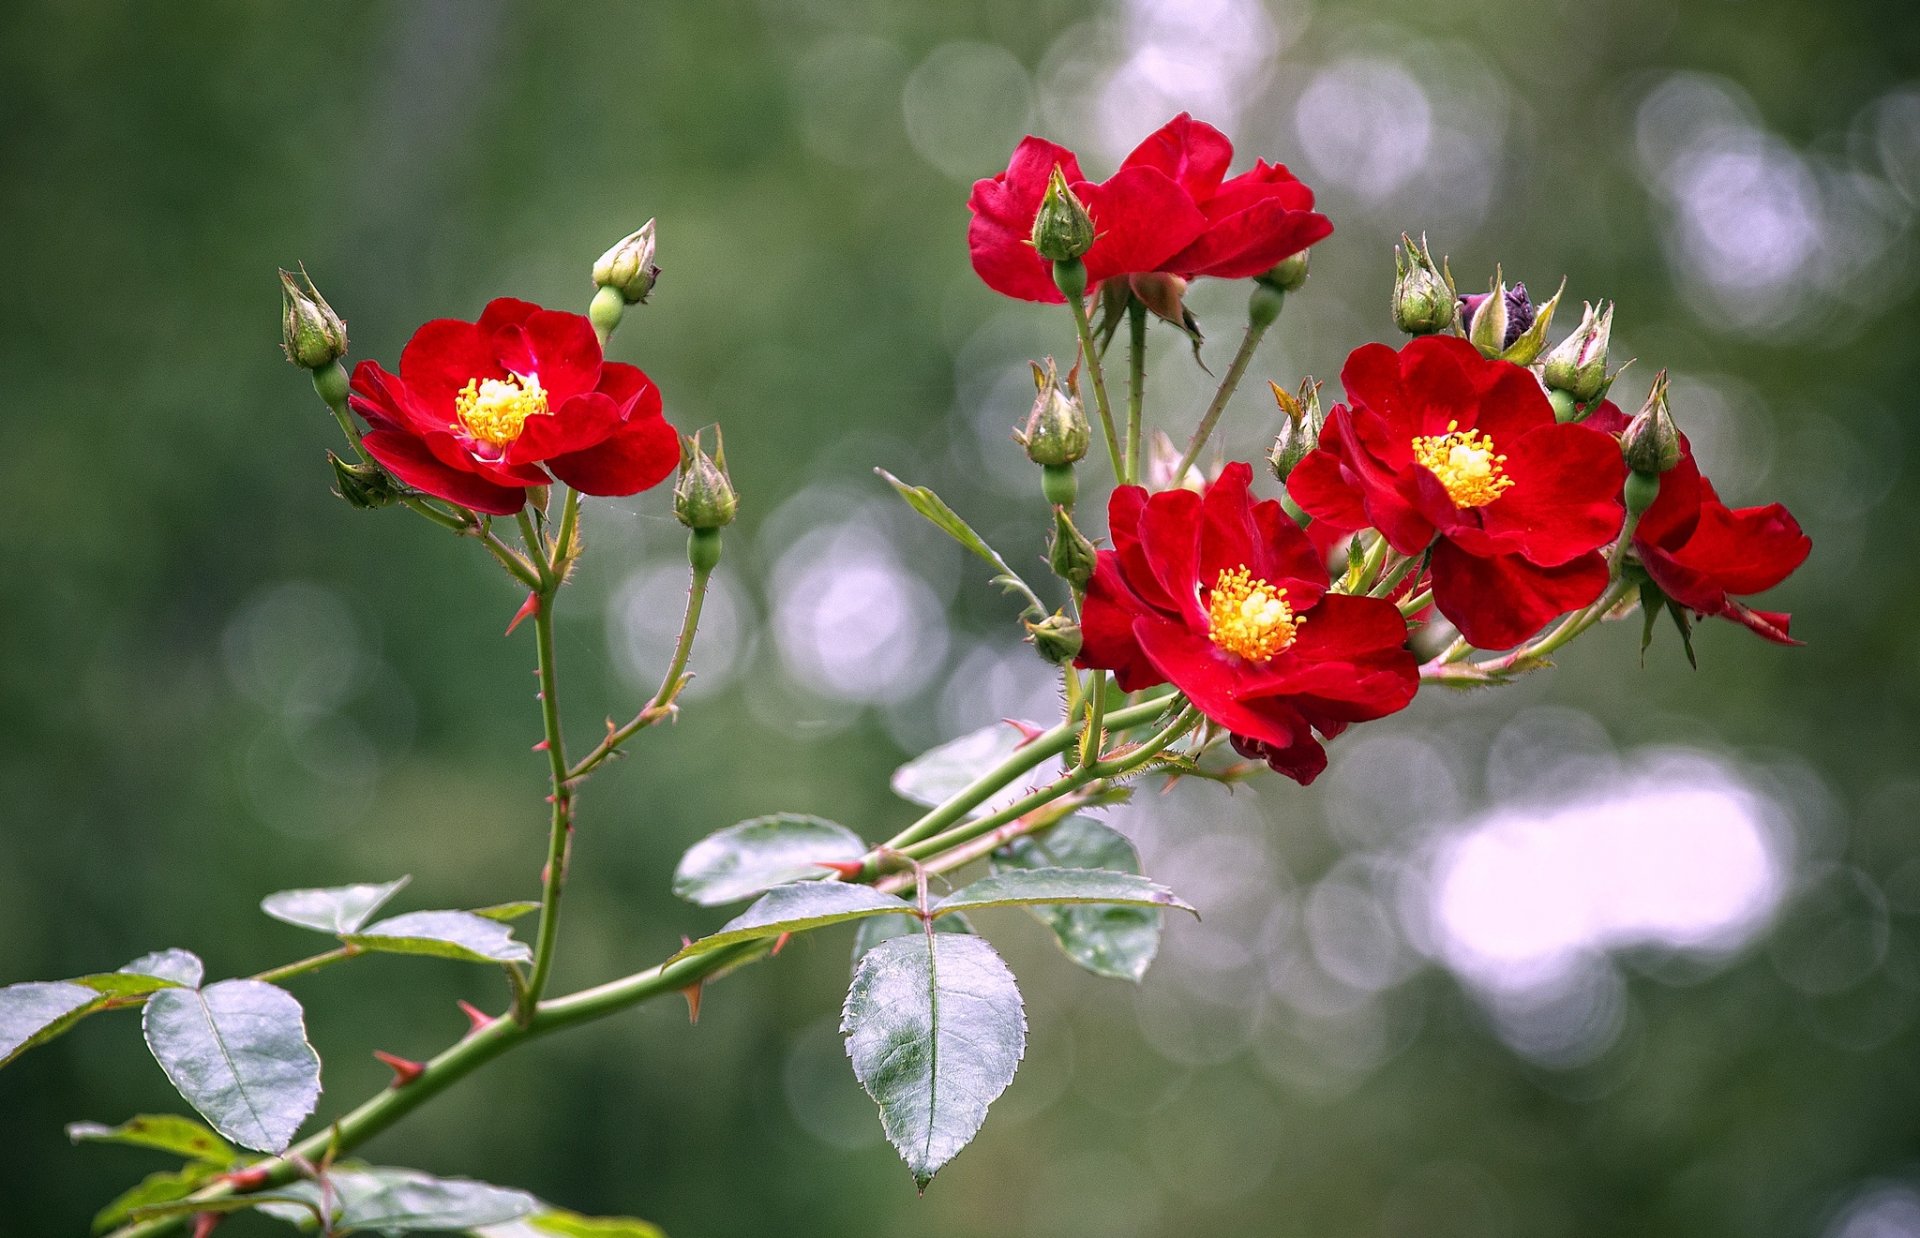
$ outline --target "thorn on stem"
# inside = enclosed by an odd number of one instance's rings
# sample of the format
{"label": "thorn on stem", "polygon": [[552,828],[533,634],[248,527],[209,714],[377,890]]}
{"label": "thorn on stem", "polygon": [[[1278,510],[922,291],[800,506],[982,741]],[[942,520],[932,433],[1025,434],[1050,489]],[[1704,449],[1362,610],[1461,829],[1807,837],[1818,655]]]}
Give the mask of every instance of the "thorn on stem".
{"label": "thorn on stem", "polygon": [[394,1078],[390,1086],[396,1089],[404,1086],[419,1078],[426,1068],[423,1063],[378,1050],[373,1050],[373,1056],[393,1071]]}
{"label": "thorn on stem", "polygon": [[791,932],[782,932],[775,940],[770,950],[769,957],[775,957],[779,955],[791,939]]}
{"label": "thorn on stem", "polygon": [[856,880],[863,875],[865,868],[864,860],[858,861],[826,861],[816,862],[816,866],[835,872],[845,880]]}
{"label": "thorn on stem", "polygon": [[494,1017],[486,1014],[470,1003],[463,999],[457,1001],[458,1007],[470,1022],[470,1034],[479,1032],[484,1030],[494,1022]]}
{"label": "thorn on stem", "polygon": [[1014,728],[1022,737],[1016,748],[1023,747],[1035,741],[1044,733],[1044,729],[1032,723],[1012,718],[1002,718],[1002,722]]}
{"label": "thorn on stem", "polygon": [[527,618],[535,614],[539,608],[540,594],[536,591],[532,591],[514,615],[507,628],[505,634],[510,635]]}

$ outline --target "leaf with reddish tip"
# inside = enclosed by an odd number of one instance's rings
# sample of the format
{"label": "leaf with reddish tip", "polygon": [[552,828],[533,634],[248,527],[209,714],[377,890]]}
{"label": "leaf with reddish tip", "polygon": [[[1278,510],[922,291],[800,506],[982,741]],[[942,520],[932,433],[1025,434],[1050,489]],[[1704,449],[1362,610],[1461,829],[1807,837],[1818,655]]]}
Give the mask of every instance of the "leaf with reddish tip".
{"label": "leaf with reddish tip", "polygon": [[878,915],[915,913],[914,907],[901,899],[866,886],[832,882],[801,882],[775,887],[715,933],[687,944],[670,962],[744,941],[777,937],[785,933],[798,932]]}
{"label": "leaf with reddish tip", "polygon": [[748,898],[774,887],[818,875],[820,865],[856,862],[869,851],[864,841],[847,827],[816,816],[783,813],[746,820],[717,831],[698,842],[685,853],[674,872],[672,890],[676,896],[703,906],[713,906]]}

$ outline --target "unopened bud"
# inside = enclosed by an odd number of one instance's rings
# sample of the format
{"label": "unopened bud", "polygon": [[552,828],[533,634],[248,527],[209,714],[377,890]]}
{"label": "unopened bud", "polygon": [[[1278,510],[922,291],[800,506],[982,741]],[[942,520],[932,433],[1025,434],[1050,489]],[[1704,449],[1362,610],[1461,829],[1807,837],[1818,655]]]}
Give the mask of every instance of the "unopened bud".
{"label": "unopened bud", "polygon": [[660,271],[654,260],[656,252],[656,221],[650,218],[642,227],[613,245],[594,264],[592,273],[595,285],[617,291],[626,304],[644,303],[657,282]]}
{"label": "unopened bud", "polygon": [[1614,308],[1603,300],[1598,307],[1584,303],[1581,325],[1542,359],[1542,380],[1549,389],[1565,392],[1580,404],[1588,404],[1599,398],[1609,383],[1606,367]]}
{"label": "unopened bud", "polygon": [[1055,365],[1050,358],[1046,365],[1030,362],[1036,390],[1036,397],[1025,426],[1016,436],[1032,461],[1043,466],[1070,466],[1086,456],[1091,445],[1091,428],[1077,396],[1060,385]]}
{"label": "unopened bud", "polygon": [[1049,566],[1054,573],[1078,590],[1084,590],[1092,577],[1096,561],[1096,550],[1085,536],[1080,533],[1064,508],[1055,507],[1055,526],[1049,547]]}
{"label": "unopened bud", "polygon": [[704,452],[698,433],[683,440],[681,472],[674,488],[674,511],[677,520],[688,528],[698,530],[717,530],[733,522],[737,511],[738,501],[725,467],[724,444],[716,427],[716,456],[710,457]]}
{"label": "unopened bud", "polygon": [[[1547,302],[1537,306],[1527,305],[1524,314],[1528,324],[1517,336],[1512,333],[1513,324],[1521,319],[1522,315],[1509,300],[1509,343],[1499,354],[1499,358],[1523,366],[1531,365],[1545,349],[1546,337],[1559,301],[1564,293],[1566,281],[1564,277],[1555,293]],[[1524,304],[1526,297],[1524,285],[1516,284],[1513,292]]]}
{"label": "unopened bud", "polygon": [[1038,255],[1050,262],[1071,262],[1080,258],[1092,248],[1095,238],[1093,221],[1085,206],[1071,190],[1061,169],[1055,166],[1032,227],[1031,242]]}
{"label": "unopened bud", "polygon": [[390,505],[400,498],[400,490],[394,479],[375,463],[348,463],[330,451],[326,453],[336,479],[336,494],[357,509],[379,509]]}
{"label": "unopened bud", "polygon": [[1277,404],[1287,419],[1283,424],[1269,453],[1268,460],[1275,477],[1283,483],[1296,466],[1317,446],[1325,421],[1318,394],[1322,384],[1309,377],[1304,379],[1297,397],[1270,381],[1269,385]]}
{"label": "unopened bud", "polygon": [[1029,641],[1047,662],[1059,665],[1070,663],[1079,653],[1082,645],[1082,636],[1080,626],[1059,612],[1036,623],[1025,623]]}
{"label": "unopened bud", "polygon": [[1417,244],[1404,232],[1401,244],[1395,248],[1396,278],[1392,299],[1392,312],[1397,328],[1410,335],[1423,335],[1447,331],[1453,327],[1458,313],[1456,298],[1450,275],[1434,263],[1424,236]]}
{"label": "unopened bud", "polygon": [[331,308],[312,283],[302,264],[297,275],[283,269],[278,272],[283,288],[283,349],[292,363],[310,370],[319,370],[336,362],[348,352],[348,338],[345,324]]}
{"label": "unopened bud", "polygon": [[1178,488],[1188,489],[1198,493],[1204,492],[1206,479],[1198,460],[1176,478],[1175,473],[1183,454],[1163,431],[1154,431],[1148,445],[1146,472],[1146,483],[1149,490],[1157,492]]}
{"label": "unopened bud", "polygon": [[1459,313],[1470,340],[1488,358],[1502,357],[1534,325],[1535,311],[1523,283],[1516,283],[1510,290],[1497,273],[1488,293],[1462,296],[1459,302]]}
{"label": "unopened bud", "polygon": [[1258,281],[1283,292],[1298,291],[1307,281],[1309,273],[1308,251],[1303,250],[1283,260],[1265,273],[1256,277]]}
{"label": "unopened bud", "polygon": [[1668,406],[1668,374],[1663,370],[1655,375],[1650,393],[1641,409],[1631,420],[1622,435],[1622,444],[1627,464],[1634,473],[1657,475],[1672,470],[1681,460],[1681,447],[1679,433]]}

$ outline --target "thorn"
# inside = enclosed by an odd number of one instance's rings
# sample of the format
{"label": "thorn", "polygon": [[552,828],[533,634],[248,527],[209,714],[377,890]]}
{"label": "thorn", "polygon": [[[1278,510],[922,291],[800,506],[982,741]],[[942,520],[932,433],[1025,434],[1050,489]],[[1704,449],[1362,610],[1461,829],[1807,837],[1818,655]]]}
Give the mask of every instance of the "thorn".
{"label": "thorn", "polygon": [[1018,747],[1023,747],[1031,743],[1044,734],[1043,728],[1029,722],[1011,718],[1002,718],[1002,722],[1012,727],[1023,736]]}
{"label": "thorn", "polygon": [[687,1002],[690,1025],[697,1025],[700,1013],[704,984],[704,978],[681,990],[681,994]]}
{"label": "thorn", "polygon": [[547,751],[550,745],[546,738],[532,745],[531,750],[537,752]]}
{"label": "thorn", "polygon": [[539,595],[537,591],[532,591],[513,617],[506,630],[506,635],[511,635],[520,623],[537,612],[539,608]]}
{"label": "thorn", "polygon": [[769,957],[777,956],[788,943],[792,935],[791,932],[782,932],[775,940],[771,948]]}
{"label": "thorn", "polygon": [[458,1007],[470,1022],[470,1034],[484,1030],[494,1022],[494,1017],[486,1014],[470,1003],[462,999],[457,1001]]}
{"label": "thorn", "polygon": [[379,1050],[373,1050],[373,1056],[392,1070],[395,1077],[390,1086],[397,1089],[412,1082],[421,1076],[425,1068],[424,1064]]}
{"label": "thorn", "polygon": [[858,861],[828,861],[816,862],[816,866],[835,872],[845,879],[854,880],[860,877],[865,871],[865,860]]}
{"label": "thorn", "polygon": [[225,1214],[216,1212],[202,1212],[195,1215],[192,1232],[192,1238],[207,1238],[225,1218]]}
{"label": "thorn", "polygon": [[253,1166],[221,1175],[221,1179],[232,1187],[235,1193],[247,1193],[258,1189],[266,1183],[268,1175],[264,1168]]}

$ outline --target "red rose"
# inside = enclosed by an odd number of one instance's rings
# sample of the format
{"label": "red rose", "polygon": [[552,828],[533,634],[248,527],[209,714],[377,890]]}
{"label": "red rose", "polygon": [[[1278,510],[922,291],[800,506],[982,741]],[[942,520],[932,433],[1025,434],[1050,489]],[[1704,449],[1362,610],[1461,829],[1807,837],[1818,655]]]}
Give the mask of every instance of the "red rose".
{"label": "red rose", "polygon": [[1225,180],[1233,149],[1223,134],[1183,113],[1144,141],[1106,182],[1086,182],[1072,151],[1030,135],[1020,143],[1005,173],[975,183],[968,205],[973,214],[968,240],[976,273],[994,290],[1019,299],[1062,303],[1048,264],[1031,248],[1031,231],[1052,171],[1057,165],[1093,219],[1097,239],[1084,258],[1089,286],[1113,276],[1166,272],[1189,278],[1206,275],[1237,279],[1257,275],[1331,234],[1332,223],[1312,210],[1313,192],[1281,166],[1257,162],[1253,170]]}
{"label": "red rose", "polygon": [[1527,369],[1484,357],[1465,339],[1427,335],[1396,351],[1383,344],[1367,344],[1350,355],[1341,375],[1349,404],[1332,409],[1319,445],[1288,477],[1289,494],[1314,518],[1346,531],[1373,526],[1402,555],[1418,555],[1432,547],[1431,575],[1435,606],[1477,648],[1498,649],[1517,645],[1557,616],[1593,602],[1605,588],[1609,573],[1601,549],[1616,537],[1624,516],[1620,496],[1627,470],[1615,439],[1585,424],[1558,424],[1545,394]]}
{"label": "red rose", "polygon": [[1305,785],[1326,767],[1326,754],[1312,732],[1331,738],[1351,723],[1382,717],[1406,706],[1418,688],[1417,663],[1405,647],[1406,625],[1392,602],[1328,592],[1329,577],[1319,554],[1277,502],[1250,499],[1250,466],[1233,462],[1202,496],[1181,488],[1150,495],[1137,485],[1117,488],[1110,499],[1109,529],[1114,549],[1100,551],[1082,612],[1083,647],[1077,665],[1114,671],[1121,688],[1130,692],[1171,681],[1201,712],[1234,734],[1236,747]]}
{"label": "red rose", "polygon": [[548,485],[555,478],[588,495],[630,495],[655,485],[674,472],[679,460],[678,433],[663,419],[661,394],[642,371],[630,365],[605,361],[589,319],[507,297],[490,301],[477,323],[442,318],[420,326],[402,352],[398,376],[370,360],[360,362],[353,372],[351,405],[370,425],[363,446],[382,466],[410,487],[480,512],[507,516],[521,510],[528,488]]}
{"label": "red rose", "polygon": [[[1662,476],[1659,493],[1635,529],[1634,550],[1651,578],[1667,596],[1696,613],[1727,618],[1781,644],[1800,644],[1789,636],[1790,614],[1750,609],[1734,596],[1760,593],[1781,583],[1807,559],[1812,543],[1786,508],[1780,504],[1730,509],[1719,498],[1710,481],[1700,471],[1685,434],[1680,436],[1682,455],[1678,464]],[[1609,401],[1582,423],[1615,434],[1625,429],[1628,417]]]}

